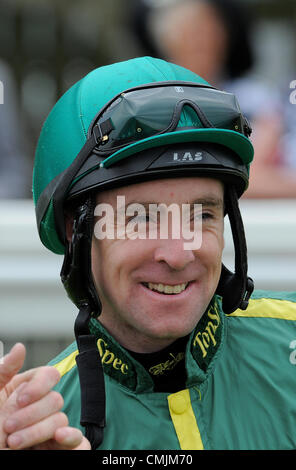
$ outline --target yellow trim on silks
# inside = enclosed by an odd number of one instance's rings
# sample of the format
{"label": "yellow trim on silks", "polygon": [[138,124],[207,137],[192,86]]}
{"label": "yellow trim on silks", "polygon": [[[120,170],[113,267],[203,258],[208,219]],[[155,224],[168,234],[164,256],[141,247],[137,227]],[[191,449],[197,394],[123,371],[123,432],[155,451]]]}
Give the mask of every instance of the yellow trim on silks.
{"label": "yellow trim on silks", "polygon": [[75,356],[76,357],[78,353],[78,350],[75,350],[75,351],[61,361],[56,364],[53,365],[59,372],[61,376],[61,377],[71,370],[72,368],[76,366]]}
{"label": "yellow trim on silks", "polygon": [[187,389],[167,396],[170,413],[180,445],[181,450],[203,450],[204,448],[191,403],[189,390]]}
{"label": "yellow trim on silks", "polygon": [[238,309],[232,313],[226,316],[233,317],[259,317],[280,319],[287,320],[296,320],[296,303],[291,301],[266,298],[262,298],[258,299],[250,299],[248,308],[245,310]]}

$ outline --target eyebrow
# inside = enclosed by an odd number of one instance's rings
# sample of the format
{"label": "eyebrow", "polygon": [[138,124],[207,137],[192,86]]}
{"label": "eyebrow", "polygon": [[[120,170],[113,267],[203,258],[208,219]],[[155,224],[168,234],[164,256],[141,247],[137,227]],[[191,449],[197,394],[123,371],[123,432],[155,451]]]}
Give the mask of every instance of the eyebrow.
{"label": "eyebrow", "polygon": [[[187,201],[181,204],[191,204],[189,205],[200,204],[206,207],[213,207],[219,209],[224,207],[224,202],[222,198],[214,196],[204,196],[206,197],[201,197],[196,199],[191,202]],[[161,202],[149,201],[142,201],[140,202],[135,200],[131,200],[131,201],[125,203],[125,206],[125,207],[129,205],[134,204],[138,204],[142,206],[147,210],[149,209],[149,204],[157,205],[161,204]],[[120,206],[118,210],[123,210],[124,206]],[[171,203],[172,205],[176,202],[172,201]],[[116,213],[117,211],[117,207],[115,211]]]}
{"label": "eyebrow", "polygon": [[224,206],[224,202],[222,198],[214,197],[201,197],[203,198],[199,198],[193,201],[191,204],[200,204],[204,206],[209,207],[223,208]]}

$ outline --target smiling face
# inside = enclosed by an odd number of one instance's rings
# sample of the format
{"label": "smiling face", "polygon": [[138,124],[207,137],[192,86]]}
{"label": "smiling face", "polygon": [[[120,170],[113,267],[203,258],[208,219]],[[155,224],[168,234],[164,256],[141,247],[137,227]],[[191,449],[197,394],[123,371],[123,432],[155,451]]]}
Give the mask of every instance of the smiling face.
{"label": "smiling face", "polygon": [[[210,178],[188,177],[145,182],[102,192],[97,195],[97,204],[110,204],[116,210],[119,195],[125,197],[125,208],[135,201],[143,205],[164,203],[167,207],[174,203],[179,205],[191,203],[202,203],[202,243],[199,249],[184,249],[184,240],[182,236],[175,238],[170,229],[166,239],[159,236],[159,227],[155,228],[158,236],[145,238],[128,236],[113,239],[93,237],[92,248],[92,269],[94,282],[102,304],[102,312],[99,320],[121,345],[136,352],[153,352],[161,349],[192,331],[205,311],[215,292],[221,273],[222,253],[224,245],[223,232],[223,185],[218,181]],[[147,230],[146,220],[140,217],[127,217],[122,220],[127,236],[133,222],[137,225],[139,233]],[[115,234],[123,228],[114,224]]]}

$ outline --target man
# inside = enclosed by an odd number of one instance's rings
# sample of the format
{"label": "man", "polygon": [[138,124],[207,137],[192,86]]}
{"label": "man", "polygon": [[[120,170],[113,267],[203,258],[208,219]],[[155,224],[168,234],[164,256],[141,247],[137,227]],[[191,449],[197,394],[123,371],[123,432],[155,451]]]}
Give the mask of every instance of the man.
{"label": "man", "polygon": [[[79,310],[75,326],[76,342],[50,363],[59,371],[61,378],[55,388],[64,398],[63,410],[69,421],[53,425],[50,436],[56,448],[64,427],[71,434],[71,447],[90,445],[95,449],[295,449],[295,369],[289,358],[289,344],[295,336],[295,294],[257,292],[252,295],[253,284],[247,273],[247,253],[238,199],[247,188],[253,149],[249,136],[251,131],[233,95],[217,90],[188,70],[161,60],[144,57],[96,69],[71,88],[59,101],[50,114],[42,130],[36,154],[33,187],[39,233],[42,241],[53,252],[65,255],[61,275],[67,293]],[[230,218],[235,250],[235,268],[233,273],[222,264],[223,240],[223,222],[225,213]],[[56,402],[48,411],[50,418],[60,409]],[[47,401],[52,385],[47,385],[42,387]],[[77,427],[84,431],[87,439],[77,436]],[[4,426],[10,443],[11,436],[6,419]],[[39,369],[38,387],[45,383]],[[34,417],[39,416],[34,402]]]}

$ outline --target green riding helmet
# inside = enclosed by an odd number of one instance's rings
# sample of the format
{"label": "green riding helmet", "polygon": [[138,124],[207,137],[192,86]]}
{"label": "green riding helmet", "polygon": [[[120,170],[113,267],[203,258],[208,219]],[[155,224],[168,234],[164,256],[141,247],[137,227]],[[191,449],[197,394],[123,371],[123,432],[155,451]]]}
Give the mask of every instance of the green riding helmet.
{"label": "green riding helmet", "polygon": [[[162,60],[149,57],[142,57],[102,67],[94,70],[68,90],[57,103],[49,115],[42,129],[36,152],[33,180],[33,194],[39,235],[43,244],[53,252],[65,255],[61,275],[62,281],[69,296],[80,310],[75,325],[75,333],[80,353],[77,362],[80,378],[82,403],[81,422],[86,428],[86,434],[95,448],[102,440],[104,423],[104,386],[102,370],[95,342],[88,329],[88,321],[92,315],[100,315],[101,305],[92,278],[90,256],[90,251],[93,228],[94,196],[98,191],[154,179],[195,175],[216,178],[225,184],[225,212],[229,217],[233,235],[235,254],[235,269],[233,274],[223,265],[220,280],[216,293],[220,295],[225,313],[230,313],[237,308],[246,308],[253,288],[252,280],[247,276],[247,252],[243,226],[238,205],[238,199],[248,187],[249,166],[253,158],[253,147],[249,138],[251,130],[234,95],[217,89],[189,70]],[[65,208],[70,204],[74,212],[73,239],[68,243],[65,233]],[[90,397],[89,379],[94,385],[94,395]]]}

